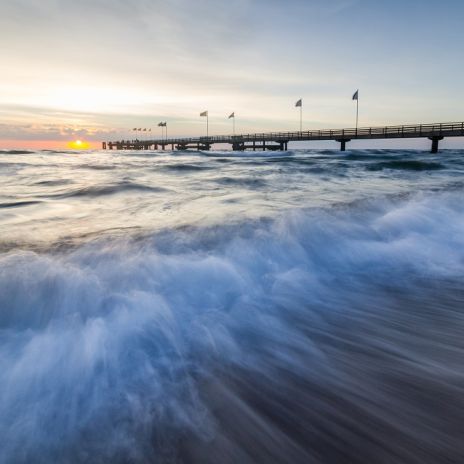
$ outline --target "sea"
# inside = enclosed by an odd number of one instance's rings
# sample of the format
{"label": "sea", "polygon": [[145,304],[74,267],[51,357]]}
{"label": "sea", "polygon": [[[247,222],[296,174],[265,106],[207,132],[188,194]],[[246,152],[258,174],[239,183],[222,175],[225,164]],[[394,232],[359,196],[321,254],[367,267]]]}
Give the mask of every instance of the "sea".
{"label": "sea", "polygon": [[415,150],[297,150],[284,152],[56,151],[0,150],[0,464],[98,463],[291,464],[409,464],[464,463],[464,150],[444,150],[437,155]]}

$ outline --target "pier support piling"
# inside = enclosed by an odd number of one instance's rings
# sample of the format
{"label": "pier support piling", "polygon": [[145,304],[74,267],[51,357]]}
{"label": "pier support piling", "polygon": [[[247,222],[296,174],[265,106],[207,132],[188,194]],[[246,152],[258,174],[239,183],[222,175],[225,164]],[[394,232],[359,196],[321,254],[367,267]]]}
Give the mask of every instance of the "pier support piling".
{"label": "pier support piling", "polygon": [[336,141],[340,143],[341,145],[341,151],[346,151],[346,143],[352,141],[349,139],[337,139]]}
{"label": "pier support piling", "polygon": [[442,136],[432,136],[434,137],[429,137],[429,141],[430,139],[432,142],[431,153],[434,154],[438,153],[439,146],[439,142],[441,139],[442,141],[444,137]]}

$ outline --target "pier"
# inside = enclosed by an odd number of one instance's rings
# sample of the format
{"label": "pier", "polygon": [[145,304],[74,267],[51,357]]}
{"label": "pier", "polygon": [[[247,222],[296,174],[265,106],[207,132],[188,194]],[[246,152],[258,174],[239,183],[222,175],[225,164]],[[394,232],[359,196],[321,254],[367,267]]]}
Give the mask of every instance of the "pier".
{"label": "pier", "polygon": [[353,140],[396,139],[404,139],[425,138],[431,140],[431,153],[437,153],[439,149],[439,142],[446,137],[464,137],[464,122],[423,124],[360,128],[316,130],[311,130],[292,132],[253,133],[237,135],[223,135],[204,137],[176,138],[170,138],[147,140],[127,140],[103,142],[101,148],[112,150],[156,150],[169,148],[173,150],[196,150],[209,151],[214,144],[229,144],[233,150],[238,151],[250,150],[255,151],[277,150],[286,151],[290,142],[313,141],[334,141],[340,144],[341,151],[345,151],[348,143]]}

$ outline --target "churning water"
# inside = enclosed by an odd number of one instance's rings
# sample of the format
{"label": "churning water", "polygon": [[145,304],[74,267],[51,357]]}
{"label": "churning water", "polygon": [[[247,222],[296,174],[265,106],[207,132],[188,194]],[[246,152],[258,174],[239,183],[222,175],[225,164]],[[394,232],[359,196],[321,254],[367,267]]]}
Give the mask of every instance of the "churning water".
{"label": "churning water", "polygon": [[232,153],[0,152],[0,463],[366,463],[464,463],[464,151],[448,151],[436,156],[421,152],[372,150],[355,152],[301,151],[257,155]]}

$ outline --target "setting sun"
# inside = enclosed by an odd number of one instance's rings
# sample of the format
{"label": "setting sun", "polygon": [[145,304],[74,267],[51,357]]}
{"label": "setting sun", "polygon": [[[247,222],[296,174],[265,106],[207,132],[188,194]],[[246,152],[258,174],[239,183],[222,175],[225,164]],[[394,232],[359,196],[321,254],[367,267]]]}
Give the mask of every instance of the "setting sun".
{"label": "setting sun", "polygon": [[73,149],[84,150],[89,148],[89,144],[87,142],[80,140],[77,140],[69,142],[69,147]]}

